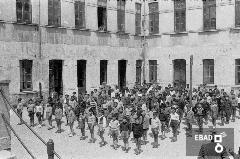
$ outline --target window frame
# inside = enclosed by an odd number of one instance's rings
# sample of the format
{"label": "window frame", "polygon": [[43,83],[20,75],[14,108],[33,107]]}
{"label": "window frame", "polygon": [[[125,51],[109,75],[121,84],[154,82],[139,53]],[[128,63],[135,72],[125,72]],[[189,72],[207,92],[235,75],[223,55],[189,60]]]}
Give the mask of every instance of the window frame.
{"label": "window frame", "polygon": [[61,25],[61,0],[48,0],[48,24],[49,26],[60,27]]}
{"label": "window frame", "polygon": [[142,4],[140,3],[135,3],[135,33],[136,35],[140,35],[141,33],[141,12]]}
{"label": "window frame", "polygon": [[235,85],[240,85],[240,59],[235,59]]}
{"label": "window frame", "polygon": [[[108,60],[100,60],[100,80],[100,84],[101,86],[103,82],[107,83],[108,73],[107,74],[108,70]],[[106,70],[102,70],[101,68],[104,68]],[[103,74],[103,78],[102,76]]]}
{"label": "window frame", "polygon": [[214,59],[203,59],[203,84],[214,84],[214,76],[215,68],[214,68],[215,66]]}
{"label": "window frame", "polygon": [[[174,32],[178,33],[181,32],[185,32],[186,30],[186,0],[174,0]],[[184,17],[183,15],[184,13]],[[179,16],[176,16],[177,15]]]}
{"label": "window frame", "polygon": [[240,0],[235,0],[235,27],[240,27]]}
{"label": "window frame", "polygon": [[126,0],[117,0],[117,28],[118,32],[123,32],[124,34],[125,30],[125,25],[126,27],[125,20],[125,14],[126,4]]}
{"label": "window frame", "polygon": [[158,63],[157,65],[157,60],[149,60],[149,82],[152,83],[157,82],[157,69]]}
{"label": "window frame", "polygon": [[137,84],[141,84],[141,83],[142,77],[141,79],[142,73],[142,66],[143,60],[136,60],[136,82]]}
{"label": "window frame", "polygon": [[[20,60],[19,62],[20,66],[19,69],[20,67],[20,92],[25,91],[31,91],[33,90],[32,75],[33,64],[33,60],[29,60],[25,59],[24,60]],[[27,77],[28,75],[30,80],[26,80],[28,79]],[[28,84],[30,84],[30,87],[28,87]],[[30,66],[27,66],[28,65]]]}
{"label": "window frame", "polygon": [[[16,0],[16,14],[17,22],[20,23],[24,23],[28,24],[32,23],[32,7],[31,0]],[[29,8],[28,12],[25,7],[26,4],[28,4]],[[18,9],[18,4],[21,4],[21,10],[19,7]],[[22,15],[21,16],[21,17],[18,16]]]}
{"label": "window frame", "polygon": [[74,1],[75,17],[75,28],[80,29],[82,29],[86,28],[86,24],[85,15],[86,11],[85,13],[85,0],[76,0]]}
{"label": "window frame", "polygon": [[[149,34],[158,34],[159,32],[159,6],[158,2],[152,2],[150,3],[149,4]],[[153,9],[153,10],[151,9],[152,7]],[[155,4],[156,6],[153,5]]]}
{"label": "window frame", "polygon": [[[203,30],[215,30],[216,28],[216,0],[204,0],[203,3]],[[208,16],[204,16],[206,15],[206,11],[207,9]],[[212,20],[214,20],[214,25],[212,25]],[[214,13],[214,15],[213,15],[210,13]],[[213,12],[210,11],[213,10]]]}
{"label": "window frame", "polygon": [[[97,15],[99,15],[99,13],[98,13],[100,8],[103,8],[101,9],[105,10],[105,17],[102,18],[103,22],[102,20],[103,25],[101,26],[99,26],[99,18],[98,20],[99,16],[97,16],[98,24],[98,30],[103,31],[107,31],[107,0],[98,0],[97,9]],[[104,24],[105,22],[105,26]]]}

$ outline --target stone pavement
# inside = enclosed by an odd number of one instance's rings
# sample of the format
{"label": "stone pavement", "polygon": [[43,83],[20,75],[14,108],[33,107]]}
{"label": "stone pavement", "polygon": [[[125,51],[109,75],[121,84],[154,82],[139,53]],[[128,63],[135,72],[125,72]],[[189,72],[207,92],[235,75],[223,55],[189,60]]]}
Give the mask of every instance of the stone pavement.
{"label": "stone pavement", "polygon": [[[134,148],[135,150],[135,144],[130,141],[130,145],[131,149],[128,153],[122,151],[121,147],[117,150],[115,150],[111,147],[112,141],[110,137],[105,132],[105,137],[108,143],[106,146],[102,147],[99,146],[100,138],[95,134],[95,138],[98,140],[94,143],[88,143],[89,138],[85,139],[87,140],[80,140],[80,129],[75,129],[76,135],[72,137],[68,137],[69,127],[65,127],[65,122],[63,128],[64,132],[60,134],[56,134],[56,128],[51,130],[47,130],[47,126],[41,127],[43,128],[34,127],[34,130],[46,141],[51,138],[55,144],[55,151],[64,159],[160,159],[195,159],[198,157],[186,157],[186,138],[184,129],[185,125],[181,125],[180,133],[178,137],[178,141],[174,143],[170,141],[170,137],[172,136],[171,132],[167,134],[167,138],[164,140],[159,139],[160,146],[156,149],[153,149],[151,144],[154,140],[149,135],[148,138],[149,143],[147,145],[143,145],[142,148],[143,152],[139,155],[135,155]],[[22,139],[23,141],[37,158],[38,159],[47,159],[46,146],[39,140],[28,130],[26,126],[22,125],[16,125],[20,121],[15,114],[11,113],[11,124]],[[16,137],[12,137],[12,152],[17,155],[18,159],[29,159],[31,158],[17,140]],[[231,123],[225,126],[227,128],[235,128],[235,147],[234,149],[236,153],[240,144],[240,118],[235,123]],[[25,121],[29,122],[29,119],[25,110],[24,115]],[[89,137],[89,131],[87,129],[85,134]],[[119,140],[119,145],[123,145],[122,140]],[[55,121],[52,125],[56,126]],[[76,127],[76,122],[74,127]],[[46,121],[43,122],[46,123]]]}

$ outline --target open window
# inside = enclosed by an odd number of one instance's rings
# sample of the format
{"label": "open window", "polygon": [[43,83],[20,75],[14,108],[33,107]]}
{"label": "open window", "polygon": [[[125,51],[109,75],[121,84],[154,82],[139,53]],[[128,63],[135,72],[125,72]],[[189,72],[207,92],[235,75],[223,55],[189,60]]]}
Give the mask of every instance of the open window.
{"label": "open window", "polygon": [[32,65],[33,61],[31,60],[20,60],[20,89],[21,93],[23,91],[32,91]]}
{"label": "open window", "polygon": [[17,22],[20,23],[31,23],[32,21],[32,12],[31,1],[29,0],[16,0],[16,8]]}
{"label": "open window", "polygon": [[106,10],[107,4],[107,0],[98,0],[97,15],[98,13],[98,30],[103,31],[107,31],[107,8]]}

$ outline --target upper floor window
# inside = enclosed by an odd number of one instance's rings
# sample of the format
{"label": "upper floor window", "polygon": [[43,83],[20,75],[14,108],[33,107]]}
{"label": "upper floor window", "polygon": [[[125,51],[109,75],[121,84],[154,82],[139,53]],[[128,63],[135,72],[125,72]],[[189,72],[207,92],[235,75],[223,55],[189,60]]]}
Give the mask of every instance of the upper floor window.
{"label": "upper floor window", "polygon": [[235,25],[236,27],[240,27],[240,0],[236,0],[235,5]]}
{"label": "upper floor window", "polygon": [[154,3],[150,3],[149,6],[149,33],[151,34],[155,34],[159,33],[159,11],[158,2],[152,2]]}
{"label": "upper floor window", "polygon": [[59,26],[61,26],[61,0],[48,0],[48,25]]}
{"label": "upper floor window", "polygon": [[17,22],[22,23],[31,23],[32,19],[32,13],[31,4],[30,0],[16,0],[16,8]]}
{"label": "upper floor window", "polygon": [[204,59],[203,62],[203,84],[214,84],[214,59]]}
{"label": "upper floor window", "polygon": [[216,29],[216,0],[204,0],[203,3],[203,24],[204,30]]}
{"label": "upper floor window", "polygon": [[31,60],[20,60],[20,91],[32,90],[32,65],[33,61]]}
{"label": "upper floor window", "polygon": [[236,59],[235,62],[235,83],[236,85],[240,85],[240,59]]}
{"label": "upper floor window", "polygon": [[175,22],[174,26],[175,26],[174,28],[175,32],[182,32],[186,31],[186,0],[174,0],[174,24]]}
{"label": "upper floor window", "polygon": [[125,0],[117,0],[117,19],[118,31],[121,32],[125,32],[125,2],[126,4]]}
{"label": "upper floor window", "polygon": [[75,27],[81,29],[81,28],[85,28],[85,0],[75,0],[75,5],[74,3],[75,9]]}
{"label": "upper floor window", "polygon": [[107,31],[107,0],[98,0],[98,6],[97,10],[98,18],[98,29],[101,31]]}
{"label": "upper floor window", "polygon": [[141,34],[141,4],[137,3],[135,5],[136,14],[135,15],[135,29],[136,35]]}

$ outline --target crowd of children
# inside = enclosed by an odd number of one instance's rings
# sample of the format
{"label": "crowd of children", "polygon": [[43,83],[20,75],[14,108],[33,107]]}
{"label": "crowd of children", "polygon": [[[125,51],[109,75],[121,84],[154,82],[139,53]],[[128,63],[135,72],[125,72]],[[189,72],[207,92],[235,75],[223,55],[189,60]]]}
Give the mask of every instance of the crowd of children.
{"label": "crowd of children", "polygon": [[[192,136],[192,124],[197,123],[200,134],[203,130],[203,124],[208,124],[208,120],[212,122],[213,128],[216,128],[216,121],[220,120],[222,125],[229,124],[231,118],[234,123],[236,116],[236,111],[240,109],[240,94],[236,95],[233,90],[228,94],[223,90],[219,90],[216,85],[214,89],[208,89],[204,86],[197,89],[193,89],[192,96],[192,101],[190,101],[190,95],[188,89],[169,86],[164,88],[156,84],[150,85],[144,84],[143,86],[137,85],[132,89],[126,88],[120,91],[117,87],[113,89],[106,85],[94,90],[90,94],[86,93],[77,97],[74,91],[71,97],[67,94],[63,97],[55,94],[46,101],[42,100],[28,100],[27,109],[30,121],[30,126],[34,126],[34,119],[35,113],[38,120],[38,125],[41,127],[43,119],[46,119],[49,130],[53,128],[52,122],[54,117],[57,127],[57,134],[62,132],[61,126],[64,116],[66,119],[66,125],[69,126],[70,132],[69,137],[75,135],[73,124],[77,121],[77,128],[81,130],[81,140],[85,140],[86,124],[91,135],[88,143],[94,143],[96,140],[94,134],[96,126],[100,140],[100,146],[104,146],[108,143],[105,140],[105,131],[109,130],[108,134],[112,139],[113,143],[112,147],[115,149],[119,148],[118,141],[120,138],[123,142],[123,150],[127,153],[129,150],[129,139],[132,133],[136,146],[136,154],[142,153],[141,144],[148,144],[148,131],[151,131],[154,140],[153,144],[153,148],[158,148],[159,144],[158,140],[160,131],[163,141],[166,137],[165,133],[173,132],[172,142],[176,142],[182,120],[185,119],[187,127],[186,132],[187,136]],[[22,116],[23,107],[22,100],[18,99],[17,113]],[[23,122],[20,120],[20,124]]]}

